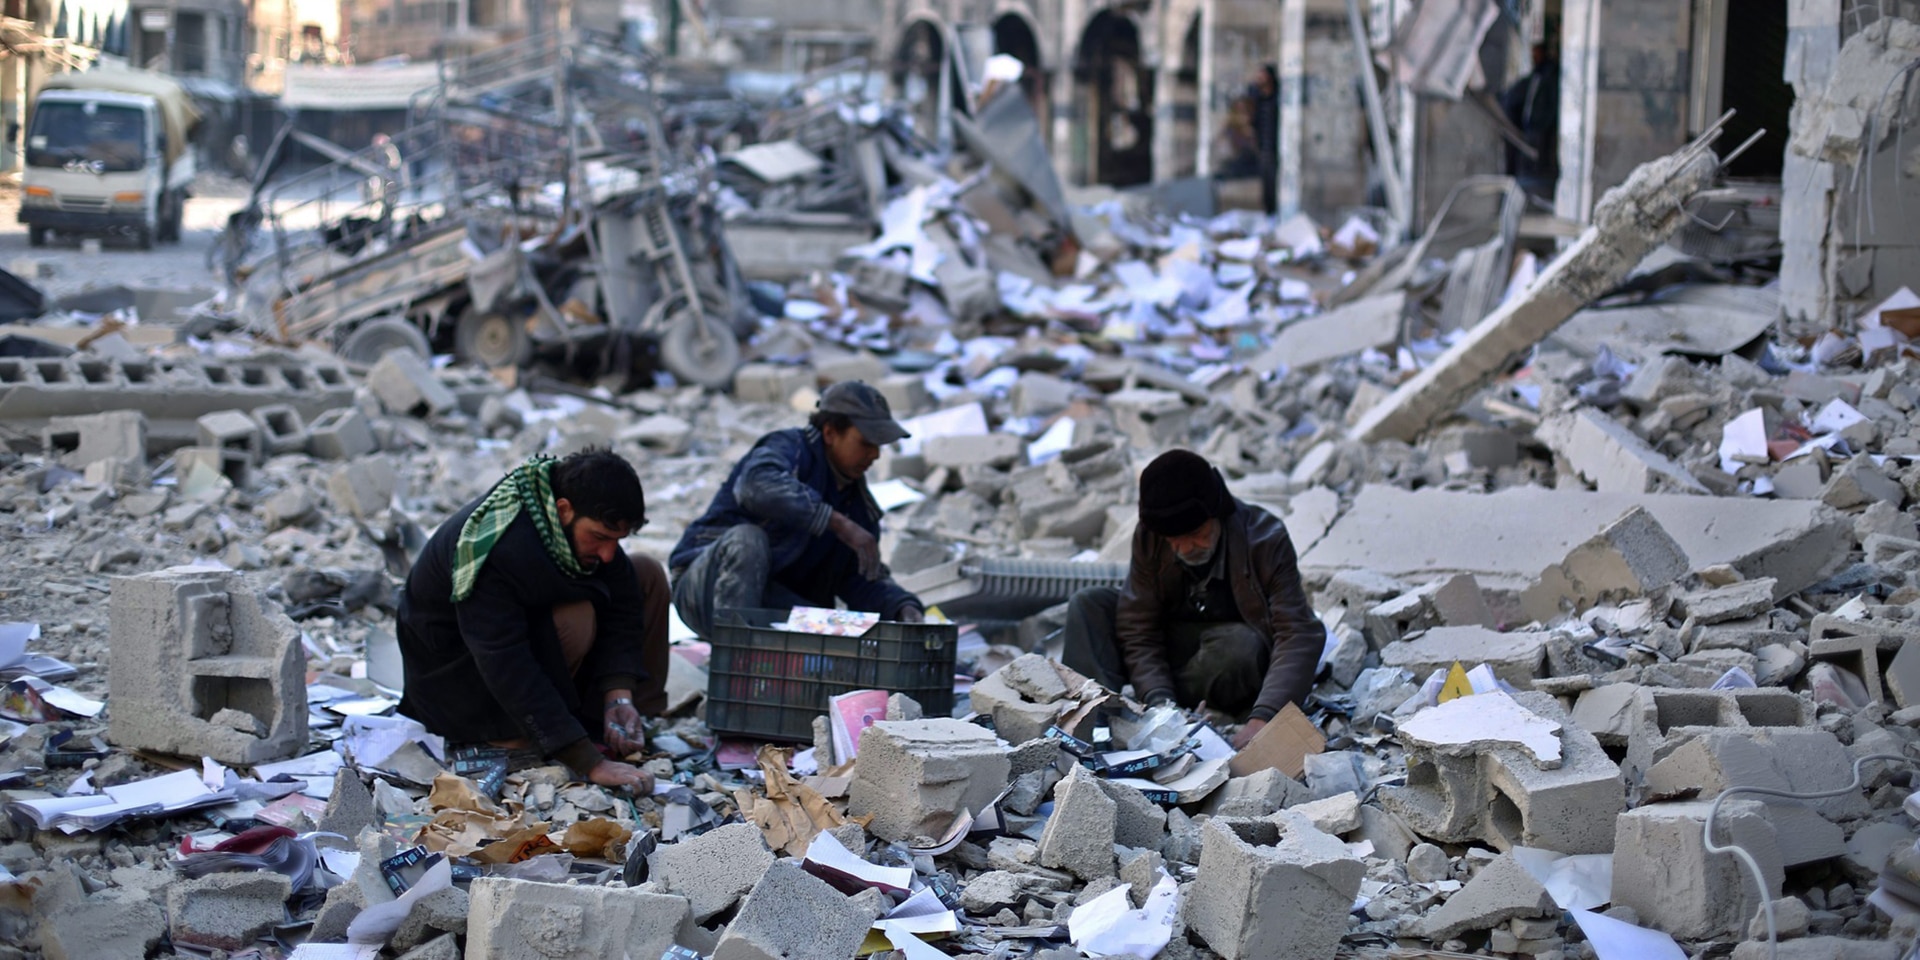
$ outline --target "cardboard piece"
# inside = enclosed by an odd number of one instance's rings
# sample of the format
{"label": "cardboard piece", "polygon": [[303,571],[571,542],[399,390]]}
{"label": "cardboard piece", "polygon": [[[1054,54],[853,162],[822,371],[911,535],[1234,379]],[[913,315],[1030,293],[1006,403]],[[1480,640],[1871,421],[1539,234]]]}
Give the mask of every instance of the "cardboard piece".
{"label": "cardboard piece", "polygon": [[1229,763],[1229,771],[1233,777],[1243,777],[1267,768],[1277,769],[1295,779],[1300,779],[1304,773],[1305,756],[1324,752],[1326,739],[1309,718],[1294,704],[1288,703],[1254,738],[1246,747],[1233,756]]}

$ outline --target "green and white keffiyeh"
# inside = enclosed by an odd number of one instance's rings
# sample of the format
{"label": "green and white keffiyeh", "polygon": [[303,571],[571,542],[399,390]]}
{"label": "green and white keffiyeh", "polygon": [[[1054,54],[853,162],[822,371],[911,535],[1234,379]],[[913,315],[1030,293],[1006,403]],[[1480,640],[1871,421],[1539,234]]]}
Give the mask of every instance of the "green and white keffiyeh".
{"label": "green and white keffiyeh", "polygon": [[507,474],[472,512],[463,525],[457,542],[453,570],[453,602],[461,602],[471,594],[480,571],[492,549],[516,517],[524,510],[528,512],[549,554],[560,569],[570,577],[585,577],[591,572],[579,563],[558,514],[557,503],[551,487],[550,475],[557,458],[537,455]]}

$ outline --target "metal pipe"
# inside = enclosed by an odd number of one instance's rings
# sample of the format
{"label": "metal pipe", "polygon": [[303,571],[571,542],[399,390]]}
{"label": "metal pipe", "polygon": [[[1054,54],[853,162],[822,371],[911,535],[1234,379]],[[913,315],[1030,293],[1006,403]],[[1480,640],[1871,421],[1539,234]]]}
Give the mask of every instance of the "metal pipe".
{"label": "metal pipe", "polygon": [[1410,222],[1411,214],[1404,184],[1397,166],[1396,155],[1371,57],[1371,50],[1358,0],[1346,0],[1349,24],[1354,39],[1357,64],[1373,145],[1375,164],[1384,186],[1389,209],[1401,230],[1405,230]]}

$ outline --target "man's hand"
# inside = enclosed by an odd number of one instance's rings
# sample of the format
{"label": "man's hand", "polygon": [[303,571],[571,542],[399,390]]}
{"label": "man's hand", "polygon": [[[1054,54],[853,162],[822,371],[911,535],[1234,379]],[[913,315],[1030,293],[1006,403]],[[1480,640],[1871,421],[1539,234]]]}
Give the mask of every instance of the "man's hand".
{"label": "man's hand", "polygon": [[920,623],[924,621],[924,611],[916,605],[909,604],[901,609],[897,616],[898,622],[913,623]]}
{"label": "man's hand", "polygon": [[654,779],[652,775],[636,766],[602,758],[590,772],[588,778],[595,784],[610,788],[625,788],[637,795],[644,796],[651,795]]}
{"label": "man's hand", "polygon": [[1245,749],[1267,724],[1266,720],[1254,718],[1249,720],[1233,738],[1232,745],[1237,750]]}
{"label": "man's hand", "polygon": [[853,551],[856,556],[860,575],[867,580],[875,580],[880,576],[881,566],[878,541],[872,534],[844,515],[836,511],[832,515],[828,528],[838,539]]}
{"label": "man's hand", "polygon": [[623,756],[642,751],[645,747],[641,719],[634,706],[629,702],[608,703],[605,710],[605,740],[608,746]]}

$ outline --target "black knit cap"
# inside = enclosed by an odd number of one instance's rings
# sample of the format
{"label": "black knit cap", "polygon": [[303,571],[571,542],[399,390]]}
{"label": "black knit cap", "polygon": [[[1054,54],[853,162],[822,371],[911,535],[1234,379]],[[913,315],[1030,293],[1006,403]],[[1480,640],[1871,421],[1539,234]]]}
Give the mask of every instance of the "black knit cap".
{"label": "black knit cap", "polygon": [[1174,449],[1156,458],[1143,471],[1140,481],[1139,521],[1150,531],[1165,537],[1175,537],[1193,533],[1209,519],[1226,517],[1234,511],[1234,501],[1223,477],[1205,458],[1188,450]]}

